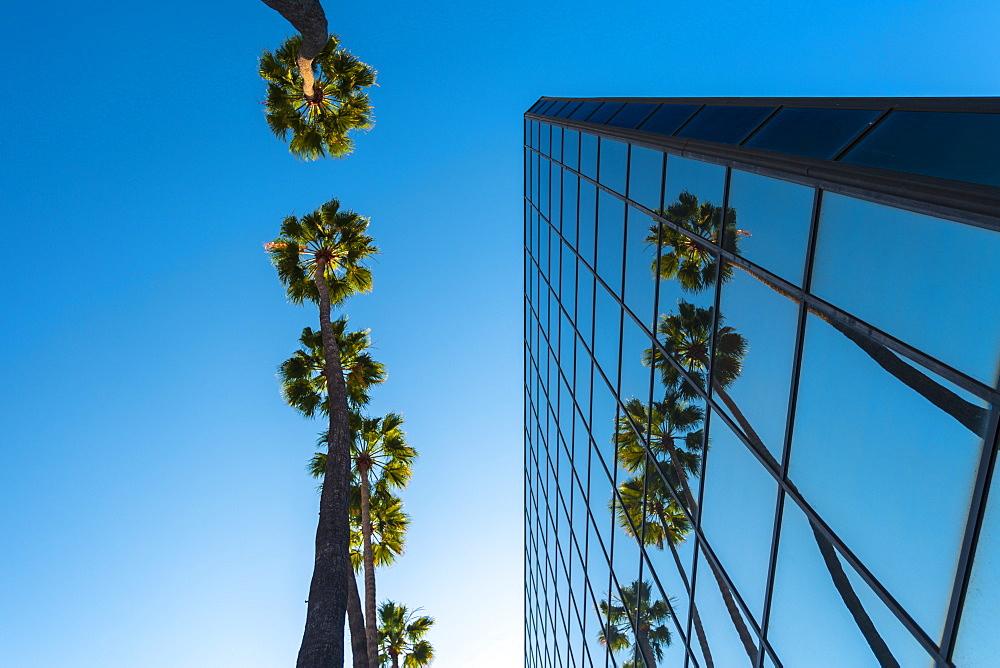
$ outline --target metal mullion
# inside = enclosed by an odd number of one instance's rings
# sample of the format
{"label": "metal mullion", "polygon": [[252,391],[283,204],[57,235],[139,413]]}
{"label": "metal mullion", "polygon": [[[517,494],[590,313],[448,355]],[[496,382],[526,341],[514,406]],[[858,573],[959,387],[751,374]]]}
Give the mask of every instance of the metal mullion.
{"label": "metal mullion", "polygon": [[765,127],[782,109],[787,108],[783,105],[778,105],[773,111],[750,132],[739,144],[739,146],[743,146],[749,141]]}
{"label": "metal mullion", "polygon": [[879,115],[849,141],[834,157],[830,158],[831,161],[838,162],[864,139],[894,111],[894,107],[889,107],[881,112]]}
{"label": "metal mullion", "polygon": [[975,556],[985,516],[1000,443],[1000,412],[993,410],[990,417],[990,425],[988,433],[993,437],[984,439],[980,461],[970,503],[970,508],[956,571],[956,577],[942,636],[942,652],[951,662],[957,642],[961,618],[975,563]]}
{"label": "metal mullion", "polygon": [[[786,481],[788,472],[797,401],[805,332],[808,310],[805,304],[800,301],[799,305],[793,354],[793,361],[786,417],[786,428],[782,445],[781,478]],[[761,650],[768,643],[767,636],[783,515],[785,493],[779,485],[776,505],[769,562],[762,617],[762,633]],[[811,213],[809,233],[803,267],[802,285],[807,292],[810,288],[818,232],[819,216],[822,204],[822,190],[816,189]],[[758,668],[763,668],[763,654],[758,660]]]}
{"label": "metal mullion", "polygon": [[714,252],[730,263],[746,270],[756,278],[779,288],[792,297],[805,303],[810,309],[824,316],[835,320],[864,336],[919,365],[977,397],[995,404],[1000,403],[1000,390],[988,386],[864,321],[821,299],[781,277],[699,235],[668,220],[659,214],[576,171],[567,167],[568,171],[587,181],[661,223],[682,234],[696,244],[710,252]]}

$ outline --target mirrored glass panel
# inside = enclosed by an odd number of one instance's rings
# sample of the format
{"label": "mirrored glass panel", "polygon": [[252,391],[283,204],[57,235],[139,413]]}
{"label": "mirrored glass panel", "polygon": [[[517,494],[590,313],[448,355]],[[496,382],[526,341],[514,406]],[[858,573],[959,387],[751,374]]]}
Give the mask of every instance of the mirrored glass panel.
{"label": "mirrored glass panel", "polygon": [[579,102],[571,102],[564,107],[554,116],[564,118],[570,117],[569,116],[580,107],[581,103]]}
{"label": "mirrored glass panel", "polygon": [[672,135],[700,109],[702,105],[678,105],[664,104],[639,126],[640,130],[659,134]]}
{"label": "mirrored glass panel", "polygon": [[587,122],[603,124],[617,112],[623,105],[622,103],[606,102],[599,107],[596,111],[587,118]]}
{"label": "mirrored glass panel", "polygon": [[630,164],[628,194],[628,198],[653,211],[660,210],[663,180],[664,154],[660,152],[640,147],[632,146],[630,154]]}
{"label": "mirrored glass panel", "polygon": [[564,133],[563,163],[568,167],[575,170],[579,167],[579,132],[566,129]]}
{"label": "mirrored glass panel", "polygon": [[[949,599],[974,476],[978,463],[982,439],[880,366],[879,358],[886,350],[864,348],[815,315],[808,316],[789,471],[790,478],[807,500],[932,638],[940,634]],[[903,363],[907,378],[948,396],[947,402],[985,413],[982,405],[934,375]],[[927,508],[933,508],[935,532],[927,533]]]}
{"label": "mirrored glass panel", "polygon": [[579,171],[586,176],[595,180],[597,179],[597,155],[598,139],[596,136],[587,134],[580,134],[580,166]]}
{"label": "mirrored glass panel", "polygon": [[542,154],[546,156],[550,156],[551,144],[551,136],[552,126],[545,124],[541,124],[541,132],[540,136],[539,149]]}
{"label": "mirrored glass panel", "polygon": [[582,259],[591,267],[595,267],[596,221],[597,189],[592,183],[581,181],[579,187],[579,195],[578,242],[577,249]]}
{"label": "mirrored glass panel", "polygon": [[657,247],[656,243],[657,221],[629,206],[627,214],[625,248],[625,304],[650,332],[654,328],[656,275],[657,265]]}
{"label": "mirrored glass panel", "polygon": [[801,285],[815,194],[813,188],[737,170],[732,170],[729,199],[730,214],[727,223],[726,248],[744,257],[795,284]]}
{"label": "mirrored glass panel", "polygon": [[635,129],[650,116],[653,111],[657,109],[659,105],[655,104],[637,103],[628,103],[623,106],[612,118],[607,121],[606,125],[630,129]]}
{"label": "mirrored glass panel", "polygon": [[812,108],[783,108],[746,142],[745,146],[828,160],[834,158],[883,112],[876,110],[822,109]]}
{"label": "mirrored glass panel", "polygon": [[748,272],[726,264],[727,281],[722,287],[720,323],[715,343],[715,359],[717,382],[713,389],[721,406],[753,443],[764,446],[770,454],[775,471],[779,469],[783,449],[799,308],[796,302]]}
{"label": "mirrored glass panel", "polygon": [[701,514],[701,527],[713,550],[749,609],[759,622],[763,610],[778,489],[775,479],[762,468],[758,460],[750,451],[721,420],[716,419],[711,422]]}
{"label": "mirrored glass panel", "polygon": [[579,107],[567,117],[571,119],[584,121],[602,104],[599,102],[582,102]]}
{"label": "mirrored glass panel", "polygon": [[767,640],[785,666],[814,665],[817,657],[822,657],[824,666],[907,666],[930,668],[933,664],[917,642],[833,548],[811,524],[795,504],[785,499]]}
{"label": "mirrored glass panel", "polygon": [[[733,589],[726,583],[720,570],[706,559],[704,555],[699,555],[695,592],[695,600],[714,665],[731,667],[755,665],[758,652],[759,638],[737,604]],[[702,648],[696,645],[702,664],[707,663],[701,654]]]}
{"label": "mirrored glass panel", "polygon": [[597,267],[598,273],[615,294],[620,295],[622,291],[623,249],[625,226],[625,203],[604,191],[600,191],[598,197],[598,246]]}
{"label": "mirrored glass panel", "polygon": [[667,162],[667,170],[664,200],[664,215],[670,221],[713,241],[717,239],[719,226],[721,222],[725,179],[725,168],[719,165],[669,155]]}
{"label": "mirrored glass panel", "polygon": [[1000,233],[829,193],[823,199],[812,289],[817,295],[990,386],[995,386],[1000,350],[1000,291],[984,268],[1000,266]]}
{"label": "mirrored glass panel", "polygon": [[678,132],[676,136],[726,144],[739,144],[765,120],[775,109],[771,107],[715,106],[706,106]]}
{"label": "mirrored glass panel", "polygon": [[626,190],[625,186],[626,180],[628,153],[628,144],[608,139],[600,139],[600,161],[599,182],[624,196]]}
{"label": "mirrored glass panel", "polygon": [[553,127],[551,129],[551,146],[550,155],[554,161],[558,162],[562,160],[562,144],[563,128]]}
{"label": "mirrored glass panel", "polygon": [[1000,152],[1000,114],[897,111],[892,113],[859,142],[841,161],[844,162],[996,186],[1000,186],[1000,162],[995,158]]}

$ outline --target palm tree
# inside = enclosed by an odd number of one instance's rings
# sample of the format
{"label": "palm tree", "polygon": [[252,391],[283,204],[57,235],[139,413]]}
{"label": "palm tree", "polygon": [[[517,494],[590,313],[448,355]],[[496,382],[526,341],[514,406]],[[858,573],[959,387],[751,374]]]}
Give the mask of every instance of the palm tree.
{"label": "palm tree", "polygon": [[371,128],[373,121],[371,106],[366,89],[375,84],[376,71],[340,47],[337,35],[330,35],[328,41],[305,68],[298,59],[302,40],[298,35],[288,38],[274,53],[264,50],[259,63],[259,73],[268,85],[265,100],[266,118],[271,131],[284,141],[291,132],[289,151],[303,160],[314,160],[321,157],[344,157],[353,150],[353,140],[347,135],[350,130]]}
{"label": "palm tree", "polygon": [[366,631],[370,665],[375,666],[377,662],[378,629],[375,623],[376,607],[375,563],[372,543],[373,531],[371,502],[374,489],[384,494],[391,490],[405,487],[411,475],[413,461],[417,455],[416,451],[406,444],[401,415],[390,413],[383,417],[369,418],[357,417],[352,455],[355,474],[359,482],[363,556],[365,580],[365,601]]}
{"label": "palm tree", "polygon": [[298,668],[319,668],[343,664],[343,628],[348,596],[349,558],[349,509],[351,432],[347,392],[339,348],[330,315],[331,307],[340,304],[353,294],[371,290],[371,272],[364,264],[377,250],[367,232],[368,220],[351,211],[342,209],[338,200],[333,199],[301,218],[290,216],[283,220],[280,237],[265,246],[291,301],[298,304],[308,300],[318,304],[328,405],[327,464],[324,474],[316,539],[316,553],[308,603],[306,625],[297,663]]}
{"label": "palm tree", "polygon": [[379,659],[381,667],[389,665],[393,668],[399,668],[399,660],[402,656],[404,668],[417,668],[430,664],[434,657],[433,646],[424,639],[435,620],[427,616],[416,616],[420,609],[409,612],[406,606],[397,604],[392,601],[386,601],[379,606]]}
{"label": "palm tree", "polygon": [[[355,574],[362,572],[364,567],[364,541],[361,518],[361,492],[359,478],[355,469],[352,476],[351,498],[350,502],[351,514],[350,557],[353,573],[349,580],[348,620],[351,632],[352,648],[355,668],[369,668],[366,616],[363,611]],[[384,488],[377,488],[371,497],[372,543],[373,562],[375,567],[391,566],[404,551],[406,531],[411,521],[410,517],[403,509],[403,501]],[[308,468],[313,477],[321,478],[325,469],[326,457],[324,453],[316,452],[310,462]],[[321,435],[321,443],[326,435]]]}
{"label": "palm tree", "polygon": [[[279,367],[282,394],[285,401],[308,417],[313,417],[317,410],[324,415],[328,414],[328,407],[326,378],[323,374],[324,364],[322,333],[307,327],[303,329],[300,339],[300,348]],[[353,410],[369,403],[369,388],[386,380],[385,366],[374,360],[367,350],[371,345],[370,330],[346,332],[347,317],[343,316],[331,323],[340,353],[340,359],[343,370],[348,402]]]}
{"label": "palm tree", "polygon": [[650,602],[650,582],[637,580],[621,590],[619,599],[610,596],[610,601],[602,600],[599,604],[600,616],[607,621],[599,633],[599,641],[613,652],[631,649],[631,659],[622,664],[624,668],[655,668],[656,662],[662,660],[664,646],[669,646],[672,640],[670,630],[664,623],[673,616],[666,601],[658,600]]}
{"label": "palm tree", "polygon": [[[682,290],[697,293],[714,286],[718,257],[700,237],[717,244],[722,209],[708,202],[699,202],[696,196],[685,190],[666,210],[656,212],[671,222],[693,234],[687,235],[671,226],[654,220],[643,243],[660,247],[659,255],[652,263],[653,274],[664,280],[676,279]],[[985,437],[989,414],[987,410],[967,401],[914,367],[904,362],[889,348],[857,332],[847,325],[808,306],[807,311],[830,325],[854,343],[882,368],[979,436]],[[730,207],[725,215],[725,232],[722,236],[722,248],[736,255],[740,255],[739,240],[750,233],[736,228],[736,210]],[[796,298],[780,286],[740,266],[725,262],[721,270],[721,281],[726,282],[734,276],[734,267],[742,270],[774,291],[798,304]]]}
{"label": "palm tree", "polygon": [[313,95],[312,62],[328,43],[328,25],[325,13],[319,0],[262,0],[266,5],[277,11],[301,33],[301,45],[296,56],[296,64],[305,82],[305,88],[309,95]]}

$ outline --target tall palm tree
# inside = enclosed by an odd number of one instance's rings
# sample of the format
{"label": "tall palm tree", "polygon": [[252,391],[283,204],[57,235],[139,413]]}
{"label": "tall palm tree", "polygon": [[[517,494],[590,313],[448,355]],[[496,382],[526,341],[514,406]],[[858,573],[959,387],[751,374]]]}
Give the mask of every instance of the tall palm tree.
{"label": "tall palm tree", "polygon": [[650,601],[650,582],[637,580],[620,591],[620,597],[611,596],[609,600],[601,600],[598,607],[602,619],[606,621],[599,633],[599,641],[613,652],[631,649],[631,658],[623,663],[623,668],[655,668],[657,662],[663,659],[663,647],[671,645],[672,636],[665,622],[673,617],[669,606],[662,600]]}
{"label": "tall palm tree", "polygon": [[383,417],[367,418],[358,416],[355,421],[354,446],[352,451],[353,469],[359,483],[363,557],[365,584],[365,603],[366,631],[370,665],[377,666],[377,654],[378,630],[375,622],[376,604],[375,560],[373,550],[372,498],[374,490],[383,494],[405,487],[409,480],[416,451],[406,444],[401,415],[390,413]]}
{"label": "tall palm tree", "polygon": [[434,657],[433,647],[425,638],[435,620],[427,616],[417,616],[418,610],[411,612],[404,606],[391,601],[386,601],[379,606],[379,635],[380,665],[399,668],[399,660],[402,656],[404,668],[417,668],[430,664]]}
{"label": "tall palm tree", "polygon": [[[698,293],[714,285],[718,256],[700,238],[718,244],[722,209],[708,202],[699,202],[696,196],[686,191],[679,195],[678,200],[659,213],[669,221],[694,234],[687,235],[670,226],[654,220],[644,244],[660,248],[658,256],[652,262],[653,274],[664,280],[675,279],[682,290]],[[980,437],[985,437],[989,414],[987,410],[966,400],[901,359],[887,347],[859,333],[844,323],[809,307],[808,312],[824,321],[858,346],[878,365]],[[722,236],[722,248],[736,255],[740,255],[739,240],[750,233],[736,228],[736,210],[730,207],[725,215],[725,232]],[[795,297],[780,286],[740,266],[725,262],[721,270],[721,278],[724,283],[734,276],[734,267],[741,270],[779,294],[798,303]]]}
{"label": "tall palm tree", "polygon": [[[697,307],[684,301],[678,301],[678,313],[662,315],[657,329],[666,352],[697,381],[702,383],[710,367],[710,347],[714,309]],[[774,470],[780,470],[780,466],[726,389],[739,377],[742,370],[742,362],[747,350],[747,341],[732,328],[722,326],[723,318],[720,313],[715,341],[715,356],[711,363],[713,371],[711,382],[713,392],[722,402],[753,445],[755,452]],[[898,664],[864,608],[844,570],[833,546],[815,523],[811,522],[814,536],[831,578],[841,597],[882,668],[898,668]],[[735,625],[751,661],[756,661],[756,646],[734,604],[731,605],[731,593],[718,569],[709,561]],[[658,349],[646,350],[644,359],[663,368],[669,366]],[[663,383],[674,382],[675,374],[663,374]],[[681,485],[692,504],[694,498],[683,480]]]}
{"label": "tall palm tree", "polygon": [[305,90],[312,96],[312,62],[328,43],[328,25],[325,13],[319,0],[262,0],[266,5],[277,11],[301,33],[301,44],[296,57],[296,63],[305,82]]}
{"label": "tall palm tree", "polygon": [[339,37],[330,34],[328,41],[305,68],[299,58],[302,39],[298,36],[289,37],[274,53],[264,50],[259,63],[259,73],[267,85],[265,104],[267,122],[272,132],[284,141],[291,132],[289,151],[302,160],[313,160],[323,157],[344,157],[353,150],[353,141],[348,134],[353,129],[369,129],[373,123],[371,106],[366,89],[375,84],[376,71],[339,46]]}
{"label": "tall palm tree", "polygon": [[[351,512],[350,559],[354,574],[349,579],[348,619],[351,632],[352,648],[355,668],[369,668],[366,618],[364,614],[355,575],[364,571],[364,541],[361,518],[361,498],[360,479],[355,469],[353,473],[350,506]],[[374,567],[392,566],[405,549],[405,534],[411,521],[410,517],[403,509],[403,501],[386,488],[377,488],[371,498],[372,550]],[[326,457],[324,453],[316,452],[308,467],[313,477],[321,478],[325,469]],[[321,442],[326,437],[321,434]]]}
{"label": "tall palm tree", "polygon": [[320,668],[343,665],[344,621],[348,597],[349,557],[349,508],[351,431],[347,393],[337,340],[330,315],[332,306],[340,304],[353,294],[371,290],[371,270],[364,264],[377,250],[367,232],[369,220],[342,208],[338,200],[332,199],[316,210],[299,218],[290,215],[282,222],[280,237],[265,246],[292,303],[314,302],[318,305],[328,404],[327,465],[324,474],[316,539],[316,553],[308,603],[306,624],[297,662],[298,668]]}

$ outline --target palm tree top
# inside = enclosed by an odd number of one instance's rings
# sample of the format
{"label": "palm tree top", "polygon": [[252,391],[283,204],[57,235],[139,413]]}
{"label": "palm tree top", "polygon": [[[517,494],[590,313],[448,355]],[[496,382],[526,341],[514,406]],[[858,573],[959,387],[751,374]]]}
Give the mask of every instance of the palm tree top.
{"label": "palm tree top", "polygon": [[[265,104],[267,122],[273,134],[285,141],[290,133],[289,151],[302,160],[313,160],[324,157],[342,158],[352,152],[354,146],[348,131],[369,129],[375,123],[366,89],[375,84],[376,71],[339,46],[339,36],[331,34],[327,42],[311,61],[299,60],[302,37],[297,35],[287,39],[273,52],[263,51],[259,64],[259,74],[267,85]],[[313,78],[314,82],[307,82],[302,73]]]}
{"label": "palm tree top", "polygon": [[433,647],[424,639],[435,622],[435,618],[424,615],[418,615],[421,609],[409,611],[407,607],[389,600],[382,603],[378,609],[379,625],[379,660],[382,665],[396,665],[399,656],[404,657],[403,664],[405,668],[417,668],[430,664],[434,657]]}
{"label": "palm tree top", "polygon": [[355,293],[370,291],[372,286],[371,270],[365,264],[378,250],[372,237],[367,234],[369,219],[341,206],[336,197],[312,212],[299,217],[290,214],[282,223],[280,237],[263,245],[277,270],[290,301],[300,304],[307,300],[319,303],[319,295],[314,281],[320,266],[329,288],[331,305],[339,304]]}

